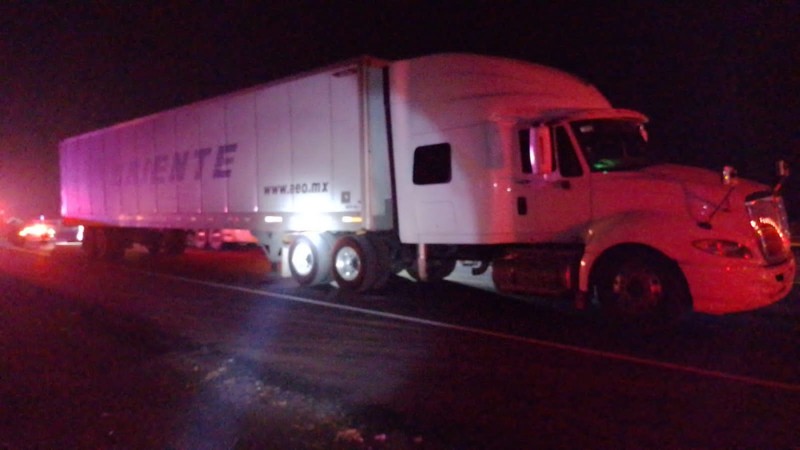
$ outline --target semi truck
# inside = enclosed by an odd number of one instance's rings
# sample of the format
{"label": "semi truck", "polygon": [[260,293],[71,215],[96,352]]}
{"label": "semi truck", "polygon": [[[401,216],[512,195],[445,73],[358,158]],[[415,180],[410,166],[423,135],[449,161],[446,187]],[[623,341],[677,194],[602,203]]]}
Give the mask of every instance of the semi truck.
{"label": "semi truck", "polygon": [[392,274],[405,271],[419,281],[437,281],[449,275],[458,261],[467,262],[473,275],[490,275],[498,292],[570,299],[580,306],[591,304],[616,317],[671,318],[692,310],[715,315],[758,308],[780,300],[792,289],[795,271],[786,211],[778,189],[737,177],[730,167],[720,172],[653,161],[648,151],[647,117],[638,111],[617,108],[592,84],[560,70],[528,62],[475,54],[438,54],[397,61],[364,57],[121,123],[64,140],[60,145],[62,217],[85,228],[83,247],[91,258],[116,259],[136,242],[152,252],[181,253],[188,234],[207,229],[248,229],[257,237],[269,259],[301,285],[336,284],[339,289],[358,292],[381,289]]}

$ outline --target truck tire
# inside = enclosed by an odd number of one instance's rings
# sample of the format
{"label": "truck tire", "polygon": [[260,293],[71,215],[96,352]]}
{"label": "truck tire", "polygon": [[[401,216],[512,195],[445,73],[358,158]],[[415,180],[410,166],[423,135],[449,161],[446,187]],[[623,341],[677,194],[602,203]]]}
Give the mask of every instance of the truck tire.
{"label": "truck tire", "polygon": [[601,268],[595,284],[602,313],[612,320],[627,323],[637,323],[645,325],[669,324],[678,319],[690,309],[691,299],[687,284],[679,268],[665,257],[647,252],[633,252],[613,258],[606,267]]}
{"label": "truck tire", "polygon": [[305,234],[297,236],[289,246],[288,259],[290,271],[294,279],[301,285],[305,286],[329,283],[331,279],[331,244],[334,237],[328,233],[321,234]]}
{"label": "truck tire", "polygon": [[372,245],[375,250],[376,264],[376,278],[373,283],[371,289],[374,290],[379,290],[386,286],[392,274],[394,274],[392,260],[391,248],[384,238],[374,234],[367,234],[366,237]]}
{"label": "truck tire", "polygon": [[364,292],[375,288],[380,277],[381,268],[379,264],[376,249],[366,236],[348,235],[339,238],[333,248],[333,277],[341,290],[353,292]]}

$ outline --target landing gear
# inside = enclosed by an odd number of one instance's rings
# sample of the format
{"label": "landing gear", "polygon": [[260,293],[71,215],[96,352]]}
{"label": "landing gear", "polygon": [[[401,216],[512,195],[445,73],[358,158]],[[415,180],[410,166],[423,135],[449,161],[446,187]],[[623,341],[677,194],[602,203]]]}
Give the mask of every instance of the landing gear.
{"label": "landing gear", "polygon": [[200,230],[195,230],[187,234],[187,246],[196,248],[202,250],[208,248],[212,250],[218,251],[223,249],[225,245],[224,238],[222,230],[216,229],[198,229]]}

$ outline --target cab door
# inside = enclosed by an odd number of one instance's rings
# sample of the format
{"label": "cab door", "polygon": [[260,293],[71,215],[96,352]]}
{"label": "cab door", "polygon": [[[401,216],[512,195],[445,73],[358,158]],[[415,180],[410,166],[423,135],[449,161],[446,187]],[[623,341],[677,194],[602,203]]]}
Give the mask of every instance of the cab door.
{"label": "cab door", "polygon": [[519,164],[513,182],[516,196],[518,224],[530,241],[540,243],[582,243],[591,218],[591,195],[589,171],[580,157],[575,142],[564,123],[552,126],[538,126],[519,130]]}

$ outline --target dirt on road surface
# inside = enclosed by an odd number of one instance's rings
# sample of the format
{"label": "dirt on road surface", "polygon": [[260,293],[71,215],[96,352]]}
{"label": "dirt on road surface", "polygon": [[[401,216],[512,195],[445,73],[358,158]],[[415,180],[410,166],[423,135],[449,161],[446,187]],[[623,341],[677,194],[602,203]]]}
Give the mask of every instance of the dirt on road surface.
{"label": "dirt on road surface", "polygon": [[[224,342],[200,343],[167,329],[148,319],[81,302],[46,286],[0,274],[0,407],[0,449],[54,448],[293,449],[439,449],[435,438],[403,429],[404,424],[392,423],[391,419],[352,409],[326,393],[235,352]],[[106,302],[117,303],[112,292]]]}

